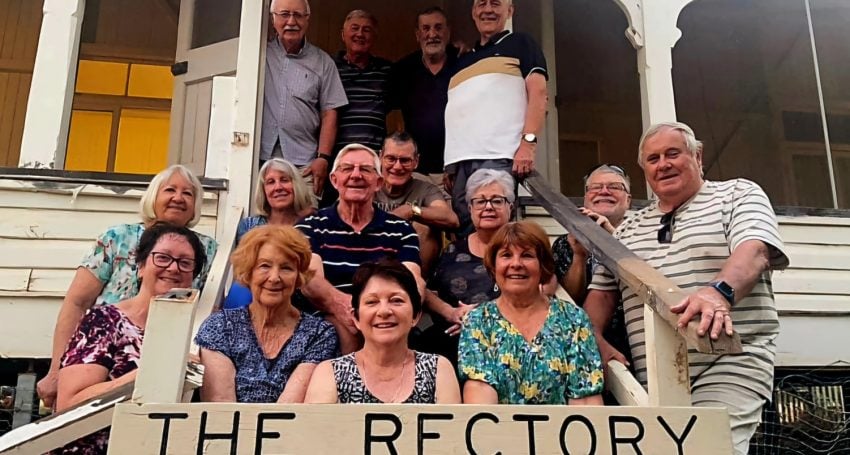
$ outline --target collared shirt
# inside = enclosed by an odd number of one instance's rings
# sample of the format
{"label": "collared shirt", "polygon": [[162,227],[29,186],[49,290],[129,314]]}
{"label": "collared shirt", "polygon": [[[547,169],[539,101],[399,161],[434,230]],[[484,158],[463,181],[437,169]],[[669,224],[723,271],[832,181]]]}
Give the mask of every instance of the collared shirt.
{"label": "collared shirt", "polygon": [[[689,349],[689,365],[692,389],[708,384],[734,383],[750,389],[767,399],[772,396],[775,349],[774,341],[779,329],[778,316],[771,284],[771,270],[781,270],[788,266],[789,261],[785,253],[774,212],[767,196],[757,184],[744,179],[725,181],[706,181],[696,195],[675,211],[671,243],[658,243],[658,233],[662,212],[655,201],[619,225],[614,235],[625,246],[663,274],[686,292],[693,292],[713,281],[735,249],[746,240],[759,240],[766,244],[770,252],[770,270],[762,272],[749,295],[744,295],[732,306],[731,315],[735,329],[741,336],[744,354],[715,356]],[[645,386],[647,379],[646,346],[644,336],[643,305],[640,299],[641,293],[619,280],[601,265],[596,270],[589,288],[621,292],[627,329],[637,378]]]}
{"label": "collared shirt", "polygon": [[406,221],[375,207],[373,218],[359,233],[339,217],[338,202],[331,206],[320,210],[315,214],[306,217],[295,225],[310,240],[311,250],[322,258],[325,278],[341,292],[351,293],[351,281],[355,271],[362,263],[378,260],[385,257],[392,257],[401,262],[409,262],[420,264],[418,236],[412,226]]}
{"label": "collared shirt", "polygon": [[421,50],[410,54],[394,64],[391,80],[393,107],[402,110],[405,129],[416,141],[420,157],[418,171],[427,174],[443,172],[443,158],[445,142],[445,110],[448,99],[448,87],[457,59],[458,49],[448,45],[446,52],[446,60],[439,73],[433,74],[423,62],[423,54]]}
{"label": "collared shirt", "polygon": [[440,200],[444,200],[447,196],[440,188],[429,182],[412,177],[401,194],[395,197],[390,195],[386,186],[382,186],[380,190],[376,193],[375,202],[379,208],[387,212],[391,212],[397,208],[405,204],[412,203],[422,207],[427,207],[435,201]]}
{"label": "collared shirt", "polygon": [[365,145],[376,151],[381,149],[386,133],[386,117],[389,110],[389,81],[392,63],[382,58],[371,56],[365,68],[361,68],[348,62],[345,56],[345,51],[341,51],[335,60],[349,104],[344,108],[339,110],[338,125],[335,152],[347,145],[354,143]]}
{"label": "collared shirt", "polygon": [[539,45],[528,35],[505,31],[494,36],[484,45],[477,44],[472,52],[462,55],[458,60],[455,73],[451,79],[448,92],[448,101],[445,112],[446,138],[444,165],[448,165],[466,160],[513,159],[520,143],[528,102],[525,80],[532,73],[539,73],[548,78],[545,58]]}
{"label": "collared shirt", "polygon": [[321,113],[344,106],[348,102],[334,62],[327,53],[305,41],[301,51],[296,54],[288,54],[278,38],[267,43],[265,80],[260,159],[269,160],[275,145],[279,140],[284,158],[298,166],[306,165],[314,158],[318,150],[318,140],[321,122]]}

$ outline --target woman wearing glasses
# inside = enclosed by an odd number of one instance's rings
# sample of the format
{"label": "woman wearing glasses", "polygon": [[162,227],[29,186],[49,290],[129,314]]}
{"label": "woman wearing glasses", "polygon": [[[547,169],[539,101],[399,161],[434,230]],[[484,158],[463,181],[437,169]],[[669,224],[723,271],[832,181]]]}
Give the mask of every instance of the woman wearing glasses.
{"label": "woman wearing glasses", "polygon": [[[164,294],[174,288],[186,288],[191,286],[193,279],[200,274],[206,263],[206,255],[203,247],[197,236],[187,228],[162,223],[158,223],[146,229],[142,235],[135,253],[138,269],[137,275],[140,285],[138,294],[113,305],[99,305],[92,308],[80,322],[61,360],[61,368],[58,373],[58,391],[56,407],[60,411],[133,381],[137,371],[150,302],[154,296]],[[58,453],[105,453],[110,431],[104,430],[81,439],[61,449]]]}
{"label": "woman wearing glasses", "polygon": [[205,369],[201,398],[205,401],[255,403],[302,402],[313,370],[318,363],[338,355],[338,338],[333,326],[319,317],[303,313],[293,306],[291,300],[294,291],[309,280],[310,246],[302,234],[291,226],[260,226],[246,234],[231,257],[235,279],[250,288],[253,300],[247,307],[223,310],[213,314],[202,324],[194,341],[201,347],[200,357]]}
{"label": "woman wearing glasses", "polygon": [[491,300],[499,295],[498,289],[484,267],[483,258],[486,247],[495,232],[508,223],[515,198],[513,177],[508,172],[489,169],[480,169],[472,174],[467,181],[466,197],[475,231],[466,238],[460,238],[448,245],[440,259],[428,284],[429,291],[426,296],[426,306],[433,316],[434,324],[423,333],[419,349],[443,355],[456,363],[457,357],[457,336],[460,331],[464,316],[479,304]]}

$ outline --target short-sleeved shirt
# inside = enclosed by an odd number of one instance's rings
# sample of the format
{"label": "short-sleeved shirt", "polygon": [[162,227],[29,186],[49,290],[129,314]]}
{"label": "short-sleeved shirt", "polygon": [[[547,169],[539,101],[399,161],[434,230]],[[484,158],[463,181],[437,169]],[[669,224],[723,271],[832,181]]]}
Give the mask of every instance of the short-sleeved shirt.
{"label": "short-sleeved shirt", "polygon": [[284,344],[276,358],[270,359],[266,357],[255,332],[248,307],[224,310],[214,313],[202,324],[194,341],[202,348],[219,352],[229,358],[236,368],[235,384],[237,401],[241,403],[272,403],[278,400],[294,370],[302,363],[316,364],[335,357],[339,354],[337,333],[332,325],[321,318],[301,313],[299,322],[292,335]]}
{"label": "short-sleeved shirt", "polygon": [[266,216],[259,215],[247,217],[241,220],[240,221],[237,227],[236,240],[237,245],[242,237],[248,232],[253,229],[268,224],[268,220]]}
{"label": "short-sleeved shirt", "polygon": [[525,121],[528,99],[525,79],[532,73],[539,73],[547,77],[546,61],[541,48],[529,35],[505,31],[494,36],[483,46],[477,43],[472,52],[462,55],[458,60],[455,72],[450,81],[445,117],[446,132],[444,165],[467,160],[512,159],[519,146]]}
{"label": "short-sleeved shirt", "polygon": [[422,207],[427,207],[435,201],[441,200],[445,200],[445,195],[440,188],[433,184],[413,177],[408,183],[407,187],[402,194],[396,197],[390,197],[385,185],[376,193],[375,200],[376,205],[381,209],[387,212],[391,212],[400,206],[405,204],[412,203]]}
{"label": "short-sleeved shirt", "polygon": [[568,404],[568,399],[577,399],[599,394],[603,391],[603,377],[601,359],[589,320],[585,312],[573,304],[552,297],[548,315],[541,329],[529,344],[517,328],[501,314],[495,301],[486,302],[470,312],[460,335],[458,372],[461,380],[476,380],[486,383],[495,389],[500,404]]}
{"label": "short-sleeved shirt", "polygon": [[412,226],[406,221],[375,207],[373,218],[359,233],[340,218],[337,203],[332,206],[322,209],[298,222],[295,227],[303,232],[310,241],[312,252],[322,258],[325,278],[340,291],[350,294],[351,282],[354,272],[362,263],[376,261],[385,257],[392,257],[401,262],[409,262],[420,264],[418,236]]}
{"label": "short-sleeved shirt", "polygon": [[392,62],[371,55],[365,68],[361,68],[348,62],[343,51],[334,59],[349,103],[339,110],[335,152],[352,143],[358,143],[369,147],[376,151],[380,150],[386,135],[386,117],[389,111],[389,82]]}
{"label": "short-sleeved shirt", "polygon": [[448,99],[448,86],[457,60],[458,50],[452,46],[446,48],[446,60],[440,71],[434,74],[423,64],[423,54],[421,50],[411,53],[394,64],[391,79],[393,107],[401,110],[405,129],[416,142],[420,157],[418,171],[427,174],[443,172],[443,157],[445,142],[445,110]]}
{"label": "short-sleeved shirt", "polygon": [[318,140],[321,123],[321,113],[344,106],[348,102],[334,61],[327,53],[305,41],[301,51],[296,54],[288,54],[278,38],[267,43],[265,80],[260,159],[269,160],[275,145],[279,141],[284,158],[298,166],[306,165],[315,157],[317,151],[330,154],[331,150],[318,151]]}
{"label": "short-sleeved shirt", "polygon": [[[83,259],[81,265],[90,271],[105,286],[97,298],[95,304],[114,304],[120,301],[137,295],[139,291],[139,284],[136,260],[136,252],[142,234],[145,228],[144,224],[124,224],[111,227],[98,237],[92,249]],[[195,232],[204,248],[207,258],[206,262],[200,274],[192,283],[193,288],[202,289],[217,249],[217,242],[209,236]]]}
{"label": "short-sleeved shirt", "polygon": [[[137,369],[144,336],[144,331],[127,318],[125,314],[112,305],[92,307],[81,321],[76,331],[71,338],[61,361],[60,368],[76,365],[100,365],[107,369],[109,380],[114,380]],[[109,437],[109,428],[80,439],[52,453],[57,454],[83,454],[87,455],[106,454]]]}
{"label": "short-sleeved shirt", "polygon": [[[337,389],[338,403],[384,403],[369,391],[358,367],[355,358],[355,353],[351,353],[331,361]],[[402,403],[425,404],[436,404],[436,383],[438,360],[438,356],[434,354],[414,352],[414,386],[412,391]]]}
{"label": "short-sleeved shirt", "polygon": [[[774,212],[767,196],[757,184],[744,179],[725,181],[706,181],[696,195],[676,210],[673,219],[671,243],[659,243],[657,234],[663,214],[656,201],[622,223],[614,234],[625,246],[663,274],[686,292],[693,292],[713,281],[735,249],[746,240],[764,241],[770,252],[770,267],[783,270],[788,265]],[[739,355],[708,355],[689,349],[691,387],[695,389],[705,384],[734,383],[750,389],[769,400],[773,388],[774,342],[779,330],[778,316],[773,295],[770,271],[765,271],[758,279],[752,291],[733,304],[731,312],[734,327],[741,337],[744,353]],[[615,278],[605,267],[597,267],[589,289],[621,291],[627,328],[637,379],[645,385],[647,380],[646,353],[644,335],[643,307],[637,292]]]}

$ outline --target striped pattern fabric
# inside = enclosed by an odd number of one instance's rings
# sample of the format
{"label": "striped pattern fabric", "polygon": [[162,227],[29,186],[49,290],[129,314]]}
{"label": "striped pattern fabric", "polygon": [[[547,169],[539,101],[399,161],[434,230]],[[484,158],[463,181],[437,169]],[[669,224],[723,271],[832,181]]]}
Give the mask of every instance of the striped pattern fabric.
{"label": "striped pattern fabric", "polygon": [[[758,185],[748,180],[738,179],[722,182],[706,181],[698,193],[676,211],[671,244],[659,243],[657,239],[662,213],[654,202],[623,223],[614,234],[628,248],[688,293],[706,285],[714,279],[737,246],[748,240],[758,240],[767,244],[771,253],[770,264],[772,269],[781,270],[789,265],[778,230],[777,221],[768,197]],[[731,314],[736,331],[741,335],[744,353],[737,355],[713,356],[689,350],[691,385],[695,389],[704,384],[733,383],[749,388],[767,399],[771,396],[775,350],[774,340],[778,334],[779,326],[771,282],[771,271],[761,274],[752,291],[733,306]],[[596,269],[590,288],[600,290],[621,291],[623,300],[628,335],[638,381],[646,385],[647,377],[643,314],[643,307],[634,289],[617,280],[604,266]]]}
{"label": "striped pattern fabric", "polygon": [[339,109],[336,145],[336,152],[348,144],[357,143],[365,145],[376,151],[380,150],[386,134],[386,118],[389,108],[389,82],[392,66],[390,61],[374,56],[370,57],[368,65],[363,69],[349,63],[342,51],[335,60],[348,101],[348,105]]}
{"label": "striped pattern fabric", "polygon": [[376,208],[372,220],[361,232],[357,232],[340,218],[336,204],[301,220],[295,227],[303,232],[310,241],[312,252],[322,258],[325,278],[340,291],[349,293],[354,272],[363,263],[378,260],[385,257],[392,257],[402,262],[420,263],[418,235],[407,221]]}

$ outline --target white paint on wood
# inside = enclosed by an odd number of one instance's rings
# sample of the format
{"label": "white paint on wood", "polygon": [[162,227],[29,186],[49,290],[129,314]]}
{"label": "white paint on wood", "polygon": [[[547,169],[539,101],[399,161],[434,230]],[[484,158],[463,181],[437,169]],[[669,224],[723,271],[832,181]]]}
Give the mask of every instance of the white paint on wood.
{"label": "white paint on wood", "polygon": [[59,240],[37,239],[3,239],[0,257],[0,268],[36,268],[47,267],[68,269],[77,267],[83,257],[91,248],[91,241]]}
{"label": "white paint on wood", "polygon": [[25,269],[0,269],[0,292],[13,291],[17,292],[22,291],[27,291],[32,271],[33,270],[24,268]]}
{"label": "white paint on wood", "polygon": [[796,366],[825,366],[842,361],[846,363],[850,361],[850,329],[850,316],[806,316],[786,316],[780,319],[781,329],[776,341],[777,351],[777,367],[784,366],[793,366],[788,363],[793,361]]}
{"label": "white paint on wood", "polygon": [[42,168],[63,168],[69,128],[72,101],[74,92],[81,27],[86,0],[44,0],[43,15],[27,106],[19,163],[19,167]]}
{"label": "white paint on wood", "polygon": [[815,224],[788,224],[780,223],[779,227],[780,235],[785,243],[817,244],[820,245],[850,245],[850,228],[840,224],[821,225]]}
{"label": "white paint on wood", "polygon": [[773,282],[774,292],[779,293],[810,294],[833,294],[837,295],[850,296],[850,272],[843,270],[819,270],[797,269],[790,269],[773,273]]}
{"label": "white paint on wood", "polygon": [[53,330],[62,300],[62,295],[48,296],[36,296],[23,294],[16,296],[0,295],[0,338],[0,358],[49,358],[51,354]]}
{"label": "white paint on wood", "polygon": [[209,178],[228,178],[229,155],[231,151],[233,136],[232,127],[234,123],[235,105],[235,87],[236,81],[235,77],[213,77],[212,101],[206,163],[205,176]]}
{"label": "white paint on wood", "polygon": [[646,357],[648,384],[647,392],[650,406],[691,406],[687,347],[685,339],[681,336],[659,315],[648,306],[644,304],[644,316]]}
{"label": "white paint on wood", "polygon": [[625,365],[618,361],[612,360],[607,363],[608,368],[605,380],[607,389],[613,394],[621,406],[650,406],[649,397],[646,391],[634,377]]}
{"label": "white paint on wood", "polygon": [[13,418],[12,427],[17,428],[29,423],[32,421],[33,409],[33,405],[36,389],[36,373],[21,373],[18,376],[15,392],[15,410]]}
{"label": "white paint on wood", "polygon": [[850,296],[836,295],[794,294],[775,293],[775,299],[777,308],[781,317],[786,316],[799,315],[808,313],[814,315],[850,315]]}
{"label": "white paint on wood", "polygon": [[[792,243],[786,243],[785,247],[785,251],[790,260],[790,267],[794,269],[820,269],[850,271],[850,245],[840,245],[836,244],[826,245]],[[850,236],[850,229],[848,229],[845,235]],[[813,232],[812,235],[817,235],[817,232]]]}

